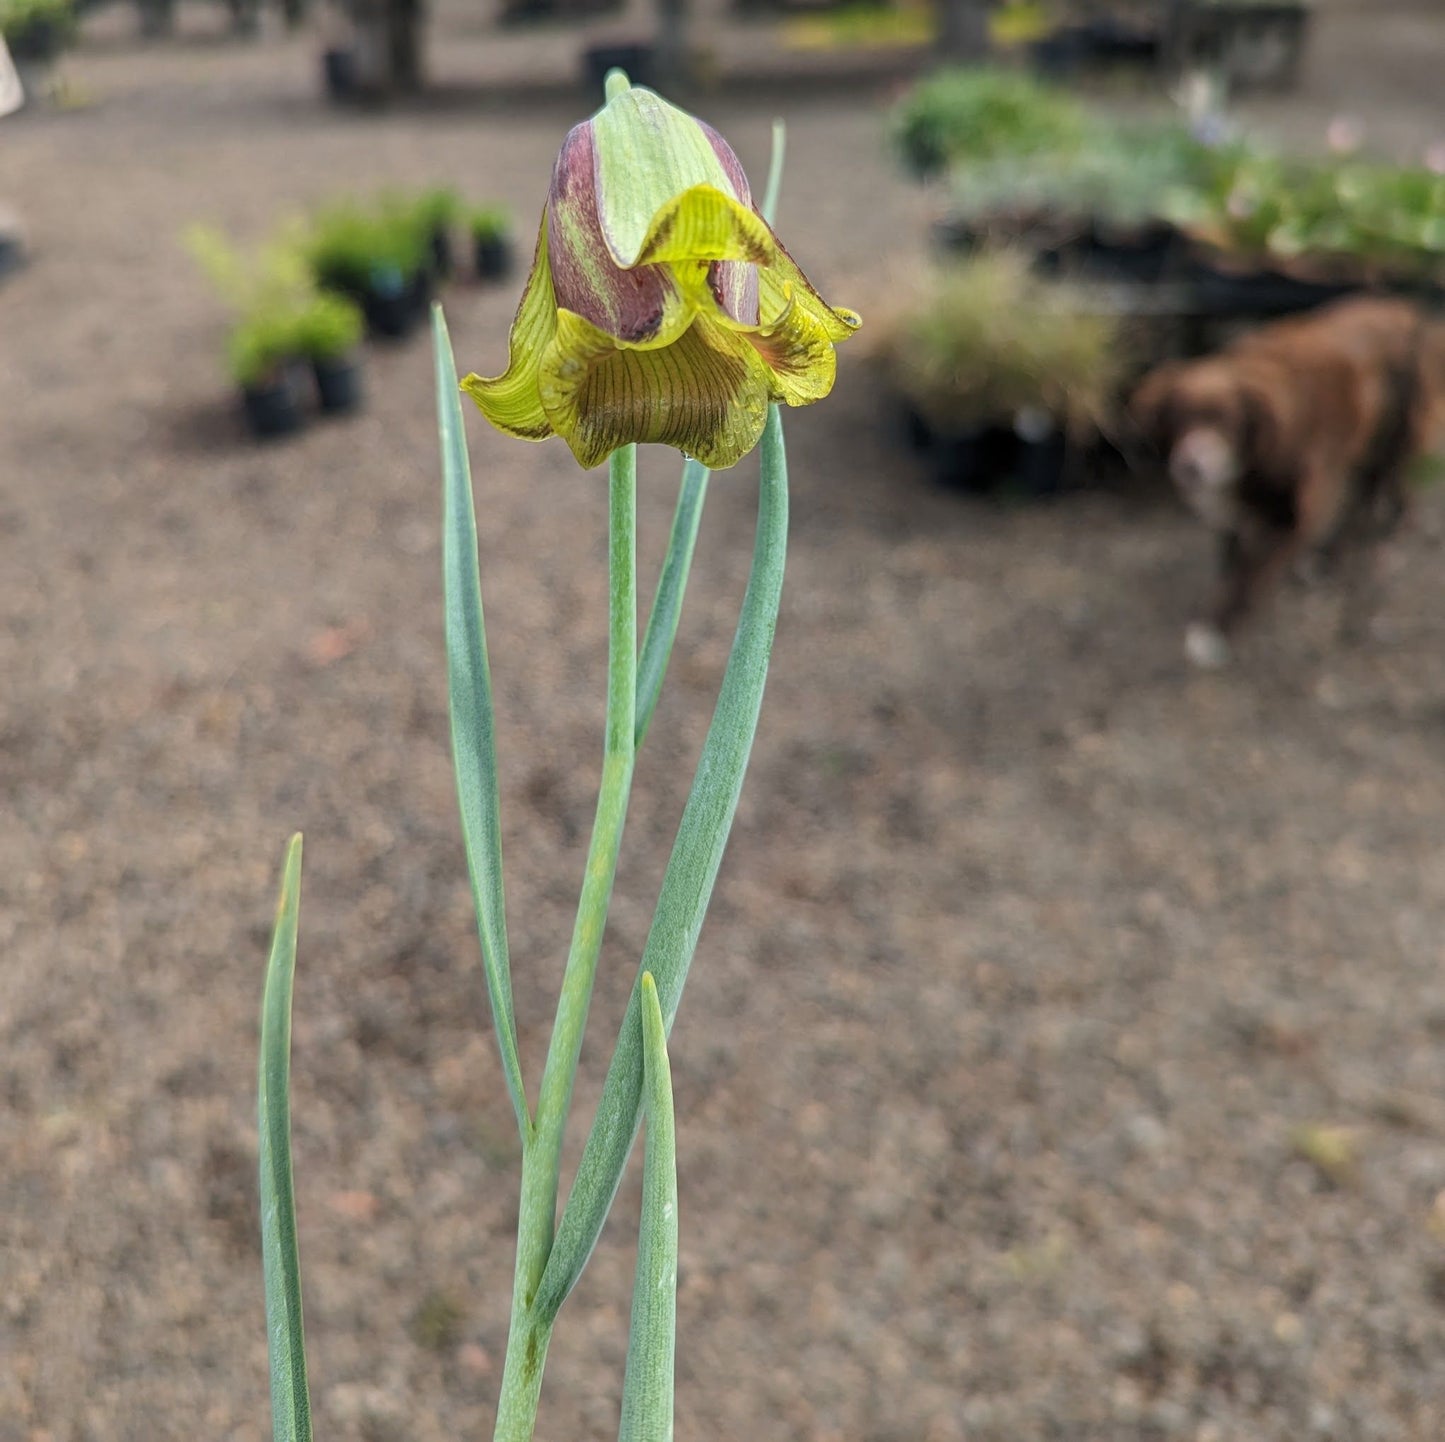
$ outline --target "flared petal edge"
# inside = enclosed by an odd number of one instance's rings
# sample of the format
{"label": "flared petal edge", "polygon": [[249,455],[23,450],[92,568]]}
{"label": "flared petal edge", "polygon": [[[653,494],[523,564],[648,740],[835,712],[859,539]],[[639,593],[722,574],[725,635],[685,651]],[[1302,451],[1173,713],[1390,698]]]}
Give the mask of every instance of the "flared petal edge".
{"label": "flared petal edge", "polygon": [[555,433],[539,395],[538,380],[542,360],[556,336],[558,311],[552,285],[547,250],[547,216],[544,210],[532,267],[509,334],[509,356],[506,372],[492,379],[469,373],[460,383],[490,423],[506,433],[522,439],[541,440]]}

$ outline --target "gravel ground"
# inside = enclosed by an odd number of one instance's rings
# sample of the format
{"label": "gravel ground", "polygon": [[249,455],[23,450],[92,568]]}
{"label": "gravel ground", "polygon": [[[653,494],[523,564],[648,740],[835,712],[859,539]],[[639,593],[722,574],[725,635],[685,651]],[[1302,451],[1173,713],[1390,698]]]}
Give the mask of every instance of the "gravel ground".
{"label": "gravel ground", "polygon": [[[1207,568],[1202,536],[1162,497],[1093,493],[1032,510],[985,509],[935,491],[896,438],[856,358],[829,405],[793,417],[794,537],[785,607],[754,766],[673,1045],[682,1156],[678,1442],[749,1437],[817,1442],[1293,1442],[1445,1436],[1445,634],[1437,496],[1397,547],[1378,642],[1340,650],[1328,589],[1287,594],[1225,676],[1189,675],[1178,643]],[[489,1031],[450,781],[439,621],[438,480],[425,345],[374,352],[369,413],[267,449],[241,441],[217,364],[222,320],[176,239],[197,218],[250,238],[339,187],[449,180],[535,214],[558,138],[584,103],[546,88],[357,119],[315,105],[311,40],[225,44],[202,9],[173,45],[141,49],[106,15],[64,70],[79,106],[0,121],[0,192],[26,219],[36,262],[0,291],[0,1442],[144,1442],[269,1436],[254,1190],[254,1026],[277,863],[292,827],[308,834],[295,1043],[295,1147],[318,1436],[347,1442],[486,1436],[505,1336],[518,1157]],[[571,470],[564,448],[510,443],[471,426],[502,759],[510,916],[524,1067],[540,1069],[598,773],[604,649],[605,489]],[[640,769],[577,1103],[591,1109],[717,684],[748,562],[757,473],[751,462],[714,482],[672,676]],[[791,125],[783,233],[828,294],[867,313],[919,248],[932,200],[893,176],[878,140],[882,85],[705,102],[757,174],[775,108]],[[1417,6],[1327,10],[1307,94],[1260,120],[1306,142],[1341,108],[1398,150],[1435,138],[1445,24]],[[539,1436],[580,1441],[615,1436],[637,1201],[636,1178],[560,1323]],[[463,365],[497,366],[514,295],[457,286],[446,302]],[[514,75],[512,52],[447,11],[439,71]],[[643,575],[656,574],[678,466],[662,453],[644,458]]]}

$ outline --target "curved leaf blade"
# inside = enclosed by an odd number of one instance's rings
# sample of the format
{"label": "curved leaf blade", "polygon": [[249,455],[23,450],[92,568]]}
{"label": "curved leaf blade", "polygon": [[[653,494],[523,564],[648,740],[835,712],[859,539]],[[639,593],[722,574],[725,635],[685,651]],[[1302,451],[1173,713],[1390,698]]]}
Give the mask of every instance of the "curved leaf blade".
{"label": "curved leaf blade", "polygon": [[[674,643],[695,547],[710,471],[691,457],[685,463],[667,551],[639,657],[635,745],[640,750],[655,710]],[[777,119],[773,123],[769,166],[761,212],[770,225],[774,222],[785,156],[786,136],[784,121]]]}
{"label": "curved leaf blade", "polygon": [[473,894],[490,1003],[508,1089],[524,1145],[531,1130],[517,1044],[506,927],[494,713],[480,586],[476,522],[455,362],[441,307],[433,306],[433,332],[439,430],[444,482],[443,533],[444,610],[452,747],[464,846]]}
{"label": "curved leaf blade", "polygon": [[311,1442],[310,1406],[305,1353],[291,1153],[289,1080],[292,1001],[298,921],[302,838],[297,833],[288,845],[263,995],[258,1094],[262,1247],[274,1442]]}
{"label": "curved leaf blade", "polygon": [[641,1219],[624,1386],[619,1442],[671,1442],[673,1431],[678,1232],[675,1121],[665,1030],[655,981],[649,972],[641,977],[641,1023],[644,1064],[644,1113],[647,1125]]}

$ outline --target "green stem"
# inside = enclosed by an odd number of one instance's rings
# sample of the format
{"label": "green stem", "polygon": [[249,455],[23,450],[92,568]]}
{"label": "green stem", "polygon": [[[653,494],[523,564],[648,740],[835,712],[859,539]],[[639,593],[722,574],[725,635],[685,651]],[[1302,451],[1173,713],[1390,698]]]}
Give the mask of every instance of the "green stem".
{"label": "green stem", "polygon": [[637,656],[636,587],[636,446],[630,445],[614,453],[610,463],[609,657],[604,756],[594,827],[576,919],[530,1140],[524,1149],[512,1318],[494,1436],[497,1442],[531,1442],[551,1326],[533,1314],[534,1297],[552,1247],[563,1138],[605,925],[633,775]]}

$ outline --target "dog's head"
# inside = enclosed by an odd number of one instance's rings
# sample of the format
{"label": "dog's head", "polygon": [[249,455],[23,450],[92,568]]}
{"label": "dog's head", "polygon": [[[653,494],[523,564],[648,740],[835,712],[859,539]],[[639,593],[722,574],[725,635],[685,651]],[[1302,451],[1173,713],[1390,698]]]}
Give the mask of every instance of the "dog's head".
{"label": "dog's head", "polygon": [[1171,479],[1186,503],[1211,525],[1224,528],[1235,518],[1239,483],[1247,473],[1260,468],[1269,453],[1275,428],[1269,399],[1242,369],[1221,358],[1192,362],[1170,362],[1153,370],[1140,384],[1130,402],[1130,414],[1141,433],[1165,461]]}

